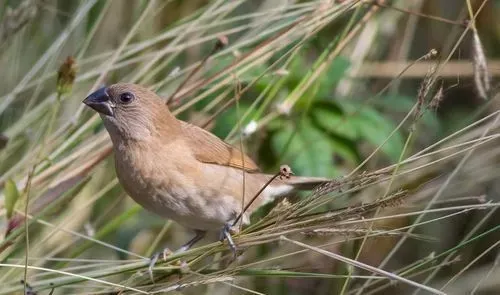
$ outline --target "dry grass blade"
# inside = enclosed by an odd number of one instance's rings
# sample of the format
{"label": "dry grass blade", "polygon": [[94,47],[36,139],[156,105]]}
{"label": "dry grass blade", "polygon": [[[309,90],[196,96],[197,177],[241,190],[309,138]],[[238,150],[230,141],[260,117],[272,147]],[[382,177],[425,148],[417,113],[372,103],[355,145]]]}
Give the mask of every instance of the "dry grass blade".
{"label": "dry grass blade", "polygon": [[425,290],[434,294],[440,294],[442,295],[447,294],[443,292],[425,285],[420,284],[397,275],[383,270],[348,258],[322,249],[320,248],[308,245],[301,242],[289,239],[282,235],[281,239],[288,242],[292,243],[301,247],[306,248],[324,255],[343,262],[357,267],[366,270],[385,276],[390,279],[396,280],[410,285],[420,289]]}
{"label": "dry grass blade", "polygon": [[[117,287],[123,289],[137,292],[141,294],[148,294],[150,293],[142,290],[117,284],[94,278],[88,277],[81,275],[62,271],[53,269],[22,265],[0,263],[0,266],[4,267],[17,268],[25,268],[38,270],[51,272],[67,276],[70,276],[90,281],[101,284]],[[0,290],[0,294],[8,294],[14,290],[5,289],[7,290]]]}
{"label": "dry grass blade", "polygon": [[47,62],[64,44],[68,39],[68,37],[73,30],[77,27],[84,18],[88,12],[98,0],[88,0],[79,8],[77,13],[72,21],[64,31],[60,35],[57,39],[45,53],[33,66],[28,73],[27,73],[10,94],[5,97],[0,105],[0,114],[4,112],[7,108],[14,100],[17,94],[21,92],[27,84],[41,69]]}
{"label": "dry grass blade", "polygon": [[[0,23],[0,44],[4,45],[8,40],[12,36],[21,29],[30,21],[36,16],[38,9],[36,2],[36,0],[24,0],[17,8],[11,9],[8,5],[2,20]],[[0,50],[1,48],[4,46],[0,46]]]}
{"label": "dry grass blade", "polygon": [[[250,1],[51,1],[23,0],[0,3],[0,66],[7,70],[0,82],[0,210],[0,225],[8,234],[0,240],[0,294],[26,291],[41,294],[156,293],[175,292],[218,294],[244,293],[263,294],[322,294],[332,289],[341,294],[405,294],[412,291],[440,294],[458,289],[481,293],[496,285],[493,278],[497,271],[498,226],[490,224],[498,218],[499,138],[500,115],[496,99],[482,100],[492,95],[492,79],[498,72],[492,30],[500,8],[487,1],[460,0],[446,6],[426,0],[391,3],[384,1]],[[125,195],[114,173],[111,142],[99,116],[88,113],[81,102],[87,94],[102,83],[129,82],[141,84],[172,100],[170,106],[181,119],[195,123],[240,147],[270,176],[285,162],[300,176],[326,177],[332,181],[300,195],[287,196],[252,213],[251,223],[233,237],[241,255],[232,262],[226,244],[212,241],[170,256],[155,268],[157,282],[153,285],[146,274],[150,254],[164,244],[174,250],[188,232],[145,211]],[[57,71],[66,56],[74,56],[79,68],[76,78],[72,59],[67,59],[66,68]],[[213,41],[224,35],[230,42],[215,51]],[[15,191],[29,188],[31,202]],[[358,269],[375,275],[358,275]]]}

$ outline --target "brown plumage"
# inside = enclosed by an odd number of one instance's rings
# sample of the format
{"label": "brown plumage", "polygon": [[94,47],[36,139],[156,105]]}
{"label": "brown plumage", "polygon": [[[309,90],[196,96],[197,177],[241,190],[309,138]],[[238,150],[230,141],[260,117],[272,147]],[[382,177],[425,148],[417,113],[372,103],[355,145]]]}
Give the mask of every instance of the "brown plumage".
{"label": "brown plumage", "polygon": [[[242,199],[247,203],[272,176],[259,172],[258,166],[246,155],[209,132],[191,124],[179,120],[174,117],[160,97],[153,92],[141,86],[132,84],[116,84],[98,90],[85,99],[84,103],[99,112],[113,143],[118,178],[127,193],[138,203],[147,209],[159,215],[173,220],[197,232],[197,236],[181,248],[184,250],[190,247],[203,236],[204,231],[222,230],[227,235],[227,224],[231,224],[242,209]],[[261,194],[244,215],[243,222],[248,224],[248,216],[255,209],[276,197],[291,193],[297,189],[309,189],[327,180],[321,178],[293,177],[289,179],[273,181]],[[243,173],[246,179],[243,183]]]}

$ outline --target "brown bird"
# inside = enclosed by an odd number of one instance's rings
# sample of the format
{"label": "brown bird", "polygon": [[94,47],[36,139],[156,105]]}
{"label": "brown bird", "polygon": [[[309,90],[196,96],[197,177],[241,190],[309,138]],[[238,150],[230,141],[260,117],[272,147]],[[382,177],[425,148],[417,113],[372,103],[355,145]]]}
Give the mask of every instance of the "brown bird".
{"label": "brown bird", "polygon": [[[242,210],[242,200],[247,204],[273,176],[259,172],[258,166],[247,156],[237,149],[226,143],[208,131],[175,118],[160,97],[150,90],[135,84],[115,84],[100,89],[88,96],[83,102],[99,113],[109,134],[113,143],[117,176],[125,191],[138,203],[148,210],[166,218],[171,219],[186,227],[195,231],[196,235],[177,251],[185,251],[204,237],[206,231],[220,231],[227,240],[234,254],[235,249],[229,231],[236,218]],[[310,189],[328,180],[323,178],[301,177],[292,177],[284,180],[277,179],[267,186],[242,216],[242,224],[248,224],[250,214],[257,208],[277,197],[289,194],[301,189]],[[159,255],[155,254],[150,265],[150,273]]]}

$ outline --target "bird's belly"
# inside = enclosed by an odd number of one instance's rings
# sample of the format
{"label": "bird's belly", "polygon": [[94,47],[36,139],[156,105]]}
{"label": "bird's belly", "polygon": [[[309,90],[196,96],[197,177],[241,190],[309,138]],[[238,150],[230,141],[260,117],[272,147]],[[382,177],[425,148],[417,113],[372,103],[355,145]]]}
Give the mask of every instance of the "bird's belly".
{"label": "bird's belly", "polygon": [[[214,171],[206,171],[199,168],[202,166],[189,166],[197,162],[191,159],[175,158],[163,159],[141,158],[134,161],[121,157],[117,169],[117,175],[126,192],[138,203],[146,209],[156,214],[174,221],[190,229],[205,230],[219,230],[227,223],[232,221],[242,209],[240,198],[234,195],[233,191],[228,188],[227,180],[239,183],[239,178],[223,176],[220,180]],[[156,162],[168,163],[168,166],[158,169]],[[244,217],[245,224],[249,219]],[[241,173],[237,173],[237,177],[241,177]],[[118,155],[123,157],[122,153]]]}
{"label": "bird's belly", "polygon": [[147,189],[138,191],[126,189],[130,196],[138,203],[146,209],[162,217],[170,219],[190,229],[205,230],[220,230],[224,224],[235,218],[235,214],[242,205],[236,204],[233,197],[220,195],[207,197],[195,189],[172,186],[166,189]]}

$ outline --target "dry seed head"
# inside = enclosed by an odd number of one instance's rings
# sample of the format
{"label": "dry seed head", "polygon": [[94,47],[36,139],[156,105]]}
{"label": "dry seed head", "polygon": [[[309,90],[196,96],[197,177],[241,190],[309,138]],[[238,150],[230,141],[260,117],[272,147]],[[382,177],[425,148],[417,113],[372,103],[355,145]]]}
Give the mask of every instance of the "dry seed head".
{"label": "dry seed head", "polygon": [[437,110],[439,106],[442,101],[444,95],[443,94],[443,87],[442,84],[434,96],[431,100],[429,104],[429,107],[433,110]]}
{"label": "dry seed head", "polygon": [[293,208],[293,204],[289,202],[288,198],[284,198],[270,211],[269,216],[277,216],[277,220],[275,221],[279,222],[286,218],[287,214],[282,214],[288,212]]}
{"label": "dry seed head", "polygon": [[438,53],[439,52],[435,49],[431,49],[429,53],[428,54],[428,58],[430,58],[436,56]]}
{"label": "dry seed head", "polygon": [[288,199],[284,198],[273,208],[273,211],[281,212],[286,211],[291,207],[292,207],[292,204]]}
{"label": "dry seed head", "polygon": [[489,93],[491,89],[491,79],[488,70],[487,65],[486,58],[481,41],[478,34],[476,30],[473,30],[472,46],[473,56],[473,61],[474,77],[475,87],[478,93],[481,98],[486,99],[489,97]]}
{"label": "dry seed head", "polygon": [[281,165],[280,168],[280,178],[282,179],[283,177],[288,179],[289,178],[294,174],[290,167],[287,165]]}
{"label": "dry seed head", "polygon": [[387,207],[395,207],[400,206],[403,202],[403,198],[407,196],[407,192],[402,190],[397,192],[391,196],[385,199],[380,201],[380,207],[384,208]]}
{"label": "dry seed head", "polygon": [[311,196],[312,197],[316,197],[320,196],[325,195],[334,191],[340,190],[342,186],[346,183],[348,183],[341,180],[333,180],[328,182],[327,182],[318,186],[312,191]]}
{"label": "dry seed head", "polygon": [[215,46],[215,50],[218,51],[222,49],[228,45],[229,44],[229,40],[228,40],[227,36],[223,35],[217,37],[217,42]]}
{"label": "dry seed head", "polygon": [[[413,123],[414,124],[418,121],[423,114],[424,110],[425,101],[433,83],[437,68],[437,66],[435,63],[428,71],[423,81],[420,86],[417,97],[417,106],[415,110],[415,114],[414,118]],[[428,54],[432,53],[432,51]]]}
{"label": "dry seed head", "polygon": [[72,87],[76,76],[76,64],[74,58],[69,55],[64,62],[60,67],[58,71],[57,84],[57,91],[59,95],[62,95],[71,92]]}

